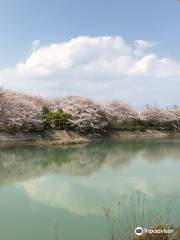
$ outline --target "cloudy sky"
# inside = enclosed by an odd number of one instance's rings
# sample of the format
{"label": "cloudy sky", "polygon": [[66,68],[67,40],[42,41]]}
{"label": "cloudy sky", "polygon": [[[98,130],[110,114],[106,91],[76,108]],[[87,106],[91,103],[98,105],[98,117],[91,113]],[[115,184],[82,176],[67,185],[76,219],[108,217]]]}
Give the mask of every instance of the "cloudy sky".
{"label": "cloudy sky", "polygon": [[19,0],[0,0],[0,87],[50,97],[72,95],[83,95],[92,97],[100,100],[121,99],[139,106],[156,103],[165,106],[169,105],[180,104],[180,33],[179,29],[180,17],[180,2],[176,0],[153,0],[149,1],[139,0],[93,0],[89,1],[79,0],[33,0],[29,1]]}

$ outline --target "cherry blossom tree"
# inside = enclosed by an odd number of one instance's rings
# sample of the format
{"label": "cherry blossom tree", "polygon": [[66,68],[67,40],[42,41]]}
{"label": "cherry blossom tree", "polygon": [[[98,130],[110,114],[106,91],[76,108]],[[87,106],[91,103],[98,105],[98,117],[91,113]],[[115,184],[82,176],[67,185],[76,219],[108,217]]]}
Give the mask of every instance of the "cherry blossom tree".
{"label": "cherry blossom tree", "polygon": [[0,89],[0,129],[3,130],[9,130],[13,131],[24,130],[33,130],[31,129],[41,130],[42,128],[41,109],[42,103],[45,104],[44,100],[42,98],[38,97],[28,96],[14,92],[6,91],[2,89]]}
{"label": "cherry blossom tree", "polygon": [[154,107],[148,107],[148,108],[144,110],[141,114],[141,119],[144,121],[148,121],[156,125],[163,126],[167,125],[168,126],[176,128],[180,126],[180,108],[170,109],[165,109]]}
{"label": "cherry blossom tree", "polygon": [[[71,116],[68,120],[68,127],[79,132],[95,134],[97,133],[101,133],[107,130],[109,126],[118,125],[131,123],[137,125],[139,124],[150,123],[155,126],[166,127],[180,128],[180,108],[168,109],[163,109],[155,107],[148,107],[140,114],[129,105],[121,102],[122,101],[115,101],[105,104],[98,103],[92,99],[86,97],[74,96],[49,100],[36,96],[30,96],[9,91],[0,88],[0,131],[40,131],[44,130],[45,126],[44,124],[43,107],[47,107],[52,113],[56,121],[54,125],[61,127],[62,117]],[[63,125],[65,123],[63,117]]]}
{"label": "cherry blossom tree", "polygon": [[71,96],[55,100],[54,105],[55,106],[52,106],[54,109],[61,108],[72,116],[71,123],[74,128],[78,131],[83,132],[89,132],[94,133],[105,130],[105,129],[107,125],[107,120],[105,116],[105,113],[102,106],[91,99],[86,97],[74,96]]}
{"label": "cherry blossom tree", "polygon": [[144,120],[160,123],[161,122],[166,122],[175,120],[175,115],[173,110],[168,110],[157,108],[151,107],[149,108],[148,108],[144,111],[143,111],[141,115],[141,119]]}
{"label": "cherry blossom tree", "polygon": [[123,103],[120,101],[113,101],[105,105],[104,106],[105,111],[108,117],[108,120],[112,122],[119,122],[126,121],[140,118],[138,112],[133,109],[130,105]]}

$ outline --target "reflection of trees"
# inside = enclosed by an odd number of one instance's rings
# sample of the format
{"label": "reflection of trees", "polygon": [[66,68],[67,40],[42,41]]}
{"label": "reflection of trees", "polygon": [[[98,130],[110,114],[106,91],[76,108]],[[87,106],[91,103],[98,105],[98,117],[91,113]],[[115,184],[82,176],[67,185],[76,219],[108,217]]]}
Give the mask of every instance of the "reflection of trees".
{"label": "reflection of trees", "polygon": [[41,168],[39,168],[39,163],[43,161],[43,156],[41,152],[39,151],[34,151],[30,149],[16,148],[18,149],[4,149],[0,150],[0,183],[11,182],[18,181],[22,181],[26,179],[30,178],[34,176],[38,176],[41,171]]}
{"label": "reflection of trees", "polygon": [[60,172],[65,174],[78,175],[89,175],[95,172],[103,165],[107,165],[118,168],[134,160],[139,156],[148,161],[159,161],[165,159],[175,159],[180,160],[180,149],[179,147],[180,141],[176,139],[168,140],[163,139],[155,140],[136,140],[130,139],[132,140],[115,141],[117,140],[104,140],[87,144],[70,146],[41,148],[36,147],[16,148],[0,149],[0,182],[2,183],[6,182],[21,181],[48,173],[56,173]]}
{"label": "reflection of trees", "polygon": [[172,140],[164,139],[160,140],[162,141],[156,140],[152,140],[145,144],[145,148],[143,149],[142,150],[143,155],[142,153],[143,158],[147,160],[148,161],[153,161],[155,162],[167,159],[172,160],[180,160],[180,139],[170,139]]}

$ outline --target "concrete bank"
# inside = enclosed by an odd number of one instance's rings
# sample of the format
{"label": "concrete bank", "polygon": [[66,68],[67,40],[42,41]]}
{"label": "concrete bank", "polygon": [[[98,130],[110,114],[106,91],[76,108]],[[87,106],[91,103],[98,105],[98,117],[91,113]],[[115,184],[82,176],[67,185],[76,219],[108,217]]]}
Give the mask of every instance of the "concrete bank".
{"label": "concrete bank", "polygon": [[20,133],[12,134],[1,132],[0,133],[0,147],[9,146],[29,145],[55,145],[72,144],[76,144],[85,143],[89,142],[89,139],[81,135],[71,131],[59,130],[48,130],[41,133]]}
{"label": "concrete bank", "polygon": [[114,130],[110,132],[106,135],[102,137],[96,137],[90,138],[79,134],[72,131],[60,130],[48,130],[41,133],[20,133],[12,134],[0,132],[0,147],[26,145],[55,145],[76,144],[87,143],[99,138],[100,139],[104,138],[121,139],[131,139],[136,138],[134,139],[149,138],[159,138],[176,137],[180,136],[180,132],[164,131],[151,130],[141,131],[126,131]]}

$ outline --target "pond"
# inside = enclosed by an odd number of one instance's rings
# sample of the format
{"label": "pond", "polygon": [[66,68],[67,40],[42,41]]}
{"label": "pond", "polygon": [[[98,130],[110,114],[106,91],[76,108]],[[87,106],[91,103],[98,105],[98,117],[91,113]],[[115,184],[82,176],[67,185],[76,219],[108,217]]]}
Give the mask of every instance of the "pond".
{"label": "pond", "polygon": [[0,239],[5,240],[98,240],[109,240],[112,233],[126,236],[133,233],[135,226],[150,227],[155,224],[166,223],[180,227],[180,139],[176,138],[167,139],[121,140],[100,140],[88,144],[60,146],[4,148],[0,150]]}

